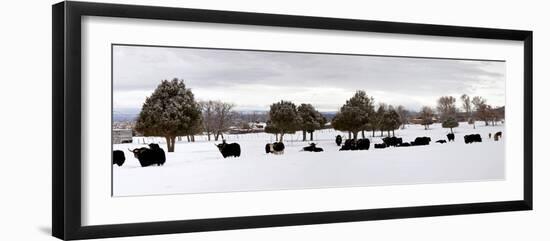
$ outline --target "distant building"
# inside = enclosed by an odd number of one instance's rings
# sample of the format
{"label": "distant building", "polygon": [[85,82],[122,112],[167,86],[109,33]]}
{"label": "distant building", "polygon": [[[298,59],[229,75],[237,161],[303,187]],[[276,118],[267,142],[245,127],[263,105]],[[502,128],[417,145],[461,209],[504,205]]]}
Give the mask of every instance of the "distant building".
{"label": "distant building", "polygon": [[239,127],[237,126],[232,126],[228,128],[228,133],[231,134],[238,134],[253,133],[257,133],[264,132],[264,131],[266,124],[265,122],[254,121],[256,122],[249,122]]}
{"label": "distant building", "polygon": [[130,143],[132,143],[132,130],[130,129],[113,129],[112,132],[112,140],[113,144]]}
{"label": "distant building", "polygon": [[[412,118],[408,120],[408,123],[413,124],[417,124],[422,125],[424,120],[420,117],[415,117],[417,118]],[[436,117],[432,117],[432,122],[434,123],[438,122],[438,119]]]}

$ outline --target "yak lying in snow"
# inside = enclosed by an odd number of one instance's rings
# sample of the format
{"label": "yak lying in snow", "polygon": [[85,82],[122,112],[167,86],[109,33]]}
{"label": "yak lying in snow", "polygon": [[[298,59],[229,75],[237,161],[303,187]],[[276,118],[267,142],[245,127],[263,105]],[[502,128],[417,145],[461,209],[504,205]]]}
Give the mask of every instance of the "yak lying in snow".
{"label": "yak lying in snow", "polygon": [[362,139],[358,139],[358,140],[351,139],[347,139],[342,146],[341,145],[340,151],[353,150],[368,150],[370,147],[370,140],[366,138]]}
{"label": "yak lying in snow", "polygon": [[440,140],[436,141],[436,143],[441,143],[439,144],[447,143],[447,141],[445,140]]}
{"label": "yak lying in snow", "polygon": [[454,133],[449,133],[448,135],[447,133],[447,138],[449,142],[452,141],[454,142],[455,137]]}
{"label": "yak lying in snow", "polygon": [[399,145],[403,142],[402,139],[403,138],[391,137],[386,137],[382,139],[384,143],[387,147],[391,146],[395,146],[394,147]]}
{"label": "yak lying in snow", "polygon": [[429,145],[430,141],[431,143],[431,138],[429,137],[417,137],[412,143],[411,141],[411,145],[415,146],[424,145]]}
{"label": "yak lying in snow", "polygon": [[344,143],[339,150],[341,151],[352,150],[357,150],[357,144],[355,140],[353,139],[346,139]]}
{"label": "yak lying in snow", "polygon": [[374,143],[374,148],[377,149],[383,149],[387,147],[388,146],[384,143],[376,143],[375,145]]}
{"label": "yak lying in snow", "polygon": [[112,161],[113,159],[113,164],[115,164],[119,166],[122,166],[126,159],[125,158],[124,152],[120,150],[114,150],[113,152]]}
{"label": "yak lying in snow", "polygon": [[478,134],[473,134],[469,135],[465,135],[464,138],[465,143],[468,144],[476,142],[482,142],[482,139],[480,135]]}
{"label": "yak lying in snow", "polygon": [[341,135],[337,135],[335,141],[337,145],[337,146],[341,146],[342,140],[342,136]]}
{"label": "yak lying in snow", "polygon": [[315,143],[311,143],[309,146],[305,147],[302,149],[303,151],[314,152],[323,152],[323,149],[318,147],[317,148]]}
{"label": "yak lying in snow", "polygon": [[411,145],[411,144],[407,142],[404,142],[400,144],[399,143],[398,147],[410,147]]}
{"label": "yak lying in snow", "polygon": [[499,141],[502,136],[502,132],[500,131],[498,132],[496,132],[494,136],[494,140],[497,141]]}
{"label": "yak lying in snow", "polygon": [[241,153],[240,145],[237,143],[226,143],[226,141],[224,139],[221,144],[218,144],[216,145],[218,148],[223,157],[226,158],[231,156],[235,157],[239,157]]}
{"label": "yak lying in snow", "polygon": [[138,159],[142,167],[150,166],[155,164],[160,166],[164,164],[166,160],[164,149],[160,148],[158,144],[149,144],[149,148],[146,147],[138,148],[131,150],[130,150],[134,155],[134,157]]}
{"label": "yak lying in snow", "polygon": [[284,153],[285,145],[281,142],[276,142],[274,143],[270,143],[266,144],[265,148],[266,154],[270,153],[277,154],[282,154]]}

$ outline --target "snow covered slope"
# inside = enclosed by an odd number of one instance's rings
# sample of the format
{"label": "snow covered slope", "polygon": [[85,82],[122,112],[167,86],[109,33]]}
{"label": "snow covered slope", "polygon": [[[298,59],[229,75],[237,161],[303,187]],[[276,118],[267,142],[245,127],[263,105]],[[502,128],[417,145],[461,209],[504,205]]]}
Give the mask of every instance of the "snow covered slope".
{"label": "snow covered slope", "polygon": [[[124,150],[127,159],[123,167],[113,166],[113,192],[115,196],[242,191],[318,188],[381,185],[456,182],[488,180],[504,180],[505,166],[505,149],[506,132],[503,133],[503,139],[498,142],[488,138],[488,134],[504,130],[504,125],[488,126],[478,122],[476,130],[465,123],[460,123],[459,127],[454,129],[457,141],[445,144],[434,143],[437,139],[444,139],[449,130],[441,128],[439,124],[432,125],[428,131],[419,125],[409,125],[405,130],[397,130],[395,134],[408,142],[419,136],[429,136],[432,140],[431,145],[380,149],[373,149],[373,143],[381,143],[381,137],[371,137],[372,131],[367,136],[371,141],[371,148],[367,151],[339,151],[334,141],[336,135],[341,134],[345,139],[346,134],[331,129],[314,132],[314,142],[326,151],[317,153],[299,151],[310,142],[301,142],[302,135],[300,131],[293,135],[285,135],[286,152],[282,155],[265,154],[264,144],[274,141],[274,135],[263,133],[232,135],[225,136],[228,142],[236,142],[240,144],[242,153],[239,158],[223,158],[212,140],[208,143],[205,136],[197,136],[194,143],[183,141],[176,143],[175,153],[167,153],[167,161],[165,165],[142,168],[127,148],[144,147],[143,142],[163,142],[164,138],[154,138],[134,137],[134,144],[115,144],[113,150]],[[465,144],[463,138],[465,134],[481,134],[483,143]],[[166,144],[161,144],[162,148],[166,150]]]}

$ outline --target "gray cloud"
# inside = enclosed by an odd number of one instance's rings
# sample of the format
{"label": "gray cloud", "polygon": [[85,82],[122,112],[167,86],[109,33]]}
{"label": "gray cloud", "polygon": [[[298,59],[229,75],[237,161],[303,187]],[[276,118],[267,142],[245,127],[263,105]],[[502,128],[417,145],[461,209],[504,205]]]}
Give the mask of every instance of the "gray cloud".
{"label": "gray cloud", "polygon": [[332,110],[337,109],[356,89],[364,89],[378,101],[393,104],[402,104],[411,108],[418,108],[422,105],[433,105],[437,97],[444,95],[459,95],[464,93],[472,95],[483,95],[494,105],[504,105],[505,69],[505,62],[415,58],[293,53],[176,48],[122,46],[115,46],[113,51],[114,97],[114,106],[139,108],[146,97],[162,79],[183,78],[199,99],[208,99],[212,98],[235,102],[243,108],[264,108],[271,103],[281,99],[310,102],[321,109]]}

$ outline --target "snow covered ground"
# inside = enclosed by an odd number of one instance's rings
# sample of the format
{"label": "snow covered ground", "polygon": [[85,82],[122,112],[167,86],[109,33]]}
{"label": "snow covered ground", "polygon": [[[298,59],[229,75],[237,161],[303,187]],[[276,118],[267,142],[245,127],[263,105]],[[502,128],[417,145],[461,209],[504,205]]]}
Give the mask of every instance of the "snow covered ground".
{"label": "snow covered ground", "polygon": [[[371,137],[372,132],[366,133],[371,142],[371,148],[367,151],[338,151],[339,147],[334,142],[335,136],[341,133],[344,138],[348,135],[331,129],[314,132],[314,142],[325,151],[316,153],[299,151],[310,142],[302,142],[302,132],[291,135],[285,135],[286,152],[282,155],[265,154],[264,144],[274,141],[274,135],[263,133],[232,135],[226,135],[227,142],[238,142],[241,147],[241,157],[223,159],[213,141],[207,142],[205,136],[197,136],[194,144],[185,141],[176,142],[175,153],[167,153],[167,160],[165,166],[140,167],[139,162],[127,149],[145,146],[143,142],[162,143],[161,147],[166,150],[163,138],[154,138],[134,137],[134,144],[115,144],[113,150],[124,150],[127,159],[122,167],[113,166],[113,192],[115,196],[147,195],[193,193],[293,189],[406,184],[456,182],[490,180],[503,180],[505,176],[505,144],[506,136],[503,123],[493,127],[478,123],[476,130],[466,123],[460,123],[459,127],[454,129],[457,141],[445,144],[434,143],[440,139],[446,139],[445,135],[450,132],[437,124],[432,125],[428,131],[419,125],[409,125],[403,130],[397,130],[395,135],[408,142],[419,136],[429,136],[432,140],[431,145],[380,149],[374,149],[372,143],[381,143],[381,137]],[[463,136],[467,134],[481,134],[483,143],[464,144]],[[503,130],[503,139],[498,142],[488,138],[488,133],[494,133]]]}

